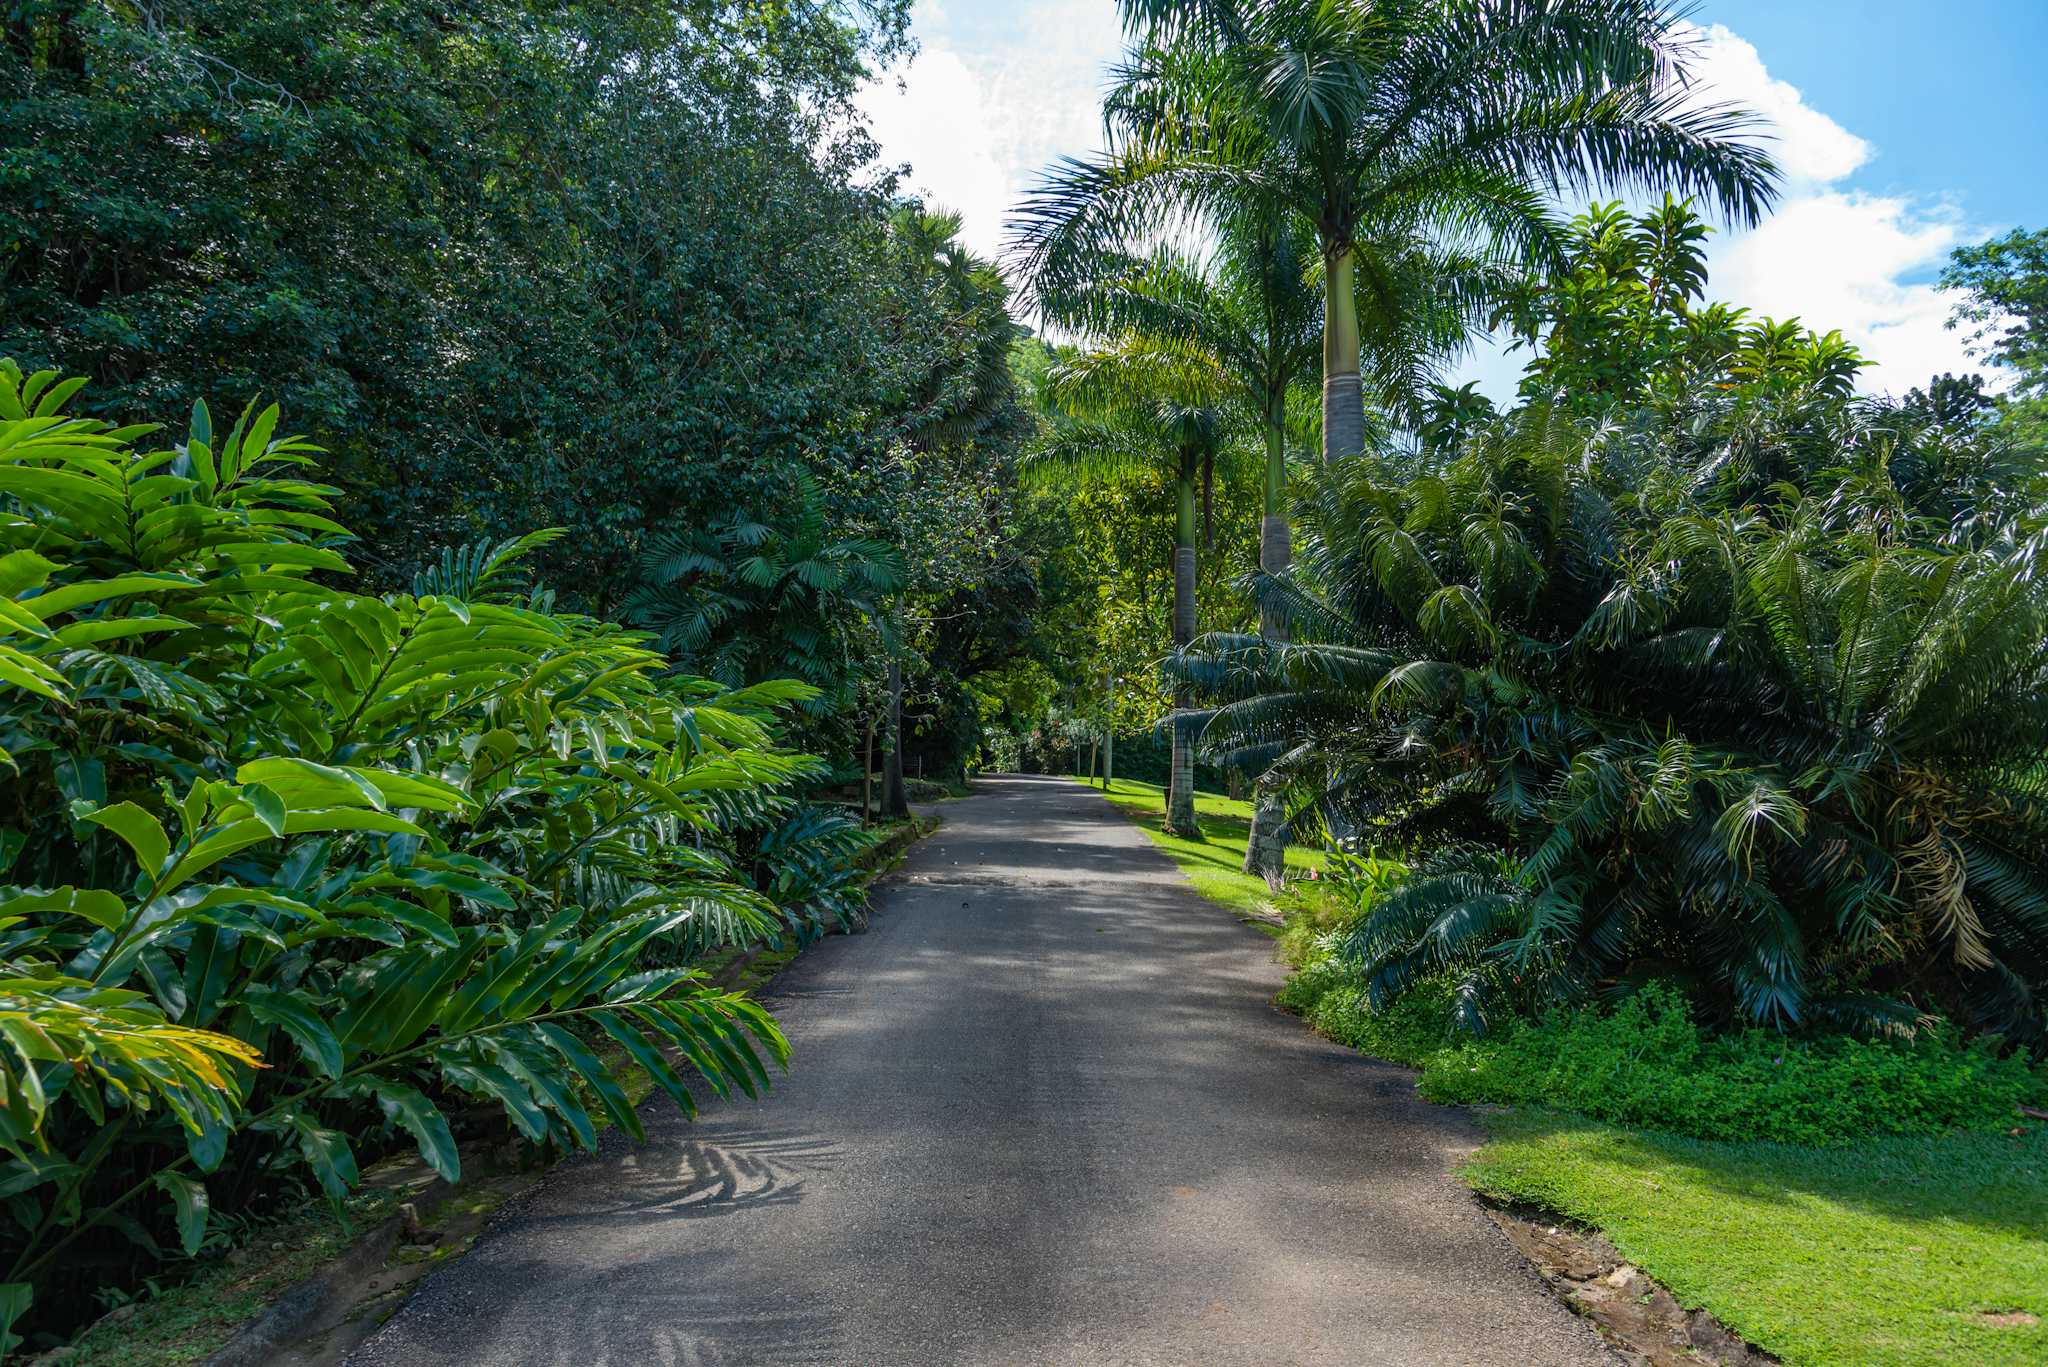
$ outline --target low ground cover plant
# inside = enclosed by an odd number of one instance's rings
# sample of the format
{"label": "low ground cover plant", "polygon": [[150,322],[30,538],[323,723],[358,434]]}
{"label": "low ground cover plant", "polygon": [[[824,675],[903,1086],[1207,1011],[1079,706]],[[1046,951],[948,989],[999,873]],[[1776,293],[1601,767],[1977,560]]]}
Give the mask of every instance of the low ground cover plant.
{"label": "low ground cover plant", "polygon": [[600,1115],[637,1137],[641,1127],[610,1059],[629,1060],[688,1111],[694,1086],[755,1092],[787,1049],[772,1019],[746,996],[709,987],[689,965],[708,948],[796,935],[857,915],[844,864],[860,833],[802,806],[793,789],[819,766],[776,743],[775,712],[811,694],[787,682],[734,690],[676,674],[635,632],[560,609],[518,569],[537,536],[450,556],[405,594],[355,590],[312,446],[280,433],[278,409],[249,410],[222,432],[202,404],[178,436],[68,416],[79,383],[0,364],[0,765],[8,770],[0,833],[0,1351],[31,1331],[59,1335],[93,1312],[96,1294],[220,1245],[225,1227],[311,1186],[339,1199],[369,1158],[405,1141],[446,1177],[460,1172],[460,1135],[485,1111],[533,1143],[589,1147]]}
{"label": "low ground cover plant", "polygon": [[1333,900],[1295,914],[1285,942],[1296,968],[1279,999],[1321,1033],[1364,1052],[1421,1069],[1421,1093],[1436,1102],[1532,1105],[1694,1138],[1823,1146],[1853,1144],[1878,1136],[2004,1130],[2025,1121],[2020,1108],[2048,1100],[2048,1074],[2022,1054],[1999,1051],[1995,1039],[1965,1043],[1951,1027],[1935,1023],[1905,1035],[1863,1039],[1837,1033],[1792,1034],[1759,1028],[1715,1029],[1703,1022],[1682,991],[1653,981],[1606,1007],[1559,1007],[1536,1017],[1507,1019],[1479,1038],[1456,1028],[1458,979],[1441,974],[1375,1006],[1369,972],[1346,954],[1343,903]]}

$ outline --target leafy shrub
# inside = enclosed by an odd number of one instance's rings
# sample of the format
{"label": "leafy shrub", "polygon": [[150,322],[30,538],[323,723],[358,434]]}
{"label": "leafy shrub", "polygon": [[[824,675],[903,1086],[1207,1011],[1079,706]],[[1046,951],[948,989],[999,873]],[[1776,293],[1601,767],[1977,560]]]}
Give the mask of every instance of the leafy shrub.
{"label": "leafy shrub", "polygon": [[1928,1028],[1909,1040],[1862,1041],[1841,1036],[1795,1037],[1755,1029],[1716,1034],[1700,1027],[1681,992],[1653,983],[1609,1010],[1561,1007],[1532,1022],[1512,1022],[1478,1040],[1454,1032],[1456,978],[1439,974],[1375,1009],[1364,976],[1325,940],[1290,978],[1278,1000],[1322,1034],[1363,1052],[1422,1070],[1420,1092],[1437,1102],[1529,1104],[1576,1112],[1596,1119],[1707,1139],[1826,1145],[1856,1142],[1874,1135],[1998,1129],[2014,1123],[2015,1107],[2041,1092],[2044,1081],[2020,1059],[1961,1044],[1951,1030]]}
{"label": "leafy shrub", "polygon": [[[273,1199],[302,1173],[337,1199],[357,1180],[359,1156],[407,1137],[444,1176],[460,1171],[449,1103],[489,1103],[528,1141],[589,1147],[599,1113],[635,1136],[640,1122],[594,1040],[608,1039],[688,1111],[687,1071],[714,1090],[755,1092],[787,1049],[771,1018],[745,996],[705,988],[685,964],[698,948],[778,933],[777,906],[748,887],[734,861],[734,823],[772,819],[786,868],[815,868],[835,837],[796,830],[780,789],[818,769],[775,744],[771,713],[812,693],[788,682],[735,691],[668,672],[665,659],[618,626],[559,611],[517,577],[532,537],[447,559],[410,594],[352,593],[314,578],[348,573],[326,487],[304,477],[315,449],[277,433],[278,409],[247,412],[223,435],[199,405],[185,439],[167,450],[137,446],[152,431],[66,417],[76,385],[0,363],[0,761],[13,771],[1,817],[0,965],[0,1186],[8,1194],[0,1341],[36,1299],[44,1328],[61,1330],[94,1288],[202,1247],[210,1220]],[[835,918],[844,908],[812,887],[804,898]]]}
{"label": "leafy shrub", "polygon": [[1362,1052],[1410,1067],[1419,1067],[1445,1046],[1449,1007],[1449,990],[1415,989],[1375,1012],[1365,986],[1344,960],[1327,953],[1312,958],[1292,974],[1278,996],[1279,1005],[1298,1014],[1319,1033]]}
{"label": "leafy shrub", "polygon": [[1801,1039],[1756,1029],[1710,1035],[1693,1020],[1681,992],[1652,984],[1611,1010],[1558,1010],[1485,1041],[1460,1040],[1429,1055],[1424,1066],[1421,1091],[1433,1101],[1536,1103],[1615,1122],[1708,1139],[1823,1145],[1849,1143],[1879,1134],[1922,1134],[2007,1127],[2041,1084],[2023,1060],[1960,1044],[1952,1030],[1923,1029],[1910,1040],[1860,1040],[1840,1035]]}

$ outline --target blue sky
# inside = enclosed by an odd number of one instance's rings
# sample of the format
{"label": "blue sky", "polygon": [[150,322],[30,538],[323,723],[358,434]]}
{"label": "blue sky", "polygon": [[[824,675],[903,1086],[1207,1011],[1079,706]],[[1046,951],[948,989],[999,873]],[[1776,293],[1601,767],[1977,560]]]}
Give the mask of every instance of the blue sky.
{"label": "blue sky", "polygon": [[[1864,378],[1869,389],[1903,390],[1938,370],[1975,369],[1946,323],[1948,303],[1931,284],[1949,250],[2015,226],[2048,226],[2048,84],[2040,73],[2048,48],[2048,0],[1702,0],[1691,12],[1699,50],[1694,72],[1717,96],[1746,104],[1769,120],[1786,180],[1780,210],[1757,230],[1716,236],[1710,294],[1756,311],[1841,330],[1878,362]],[[913,23],[924,50],[908,67],[870,89],[863,101],[888,160],[911,164],[910,184],[965,216],[969,244],[991,254],[1001,243],[1006,212],[1049,160],[1096,146],[1102,72],[1121,44],[1114,8],[1107,0],[918,0]],[[1482,345],[1460,370],[1500,397],[1511,391],[1519,362]]]}
{"label": "blue sky", "polygon": [[1695,22],[1723,24],[1757,47],[1775,77],[1799,88],[1807,103],[1874,144],[1878,154],[1850,182],[1872,191],[1957,196],[1973,217],[2004,224],[2048,225],[2048,83],[2042,72],[2048,57],[2048,0],[1707,0],[1696,9]]}

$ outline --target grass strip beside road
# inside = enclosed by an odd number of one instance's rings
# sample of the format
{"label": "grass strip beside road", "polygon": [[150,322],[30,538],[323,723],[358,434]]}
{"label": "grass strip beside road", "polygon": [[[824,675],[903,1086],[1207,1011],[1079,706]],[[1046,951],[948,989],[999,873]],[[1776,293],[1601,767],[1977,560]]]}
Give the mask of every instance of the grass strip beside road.
{"label": "grass strip beside road", "polygon": [[[1196,812],[1203,839],[1197,840],[1166,834],[1161,828],[1164,815],[1164,790],[1158,785],[1120,778],[1114,780],[1105,794],[1097,781],[1092,787],[1135,824],[1187,874],[1198,893],[1242,915],[1260,915],[1281,902],[1259,876],[1245,874],[1241,867],[1251,823],[1252,804],[1248,801],[1197,791]],[[1321,868],[1325,859],[1319,851],[1290,845],[1285,858],[1291,879]]]}
{"label": "grass strip beside road", "polygon": [[1687,1308],[1706,1307],[1731,1330],[1791,1364],[1815,1367],[2011,1367],[2048,1362],[2048,1131],[2035,1124],[2017,1132],[1875,1139],[1846,1149],[1707,1142],[1606,1125],[1532,1109],[1485,1115],[1490,1140],[1464,1169],[1468,1180],[1487,1196],[1539,1206],[1600,1230],[1624,1256],[1669,1288]]}

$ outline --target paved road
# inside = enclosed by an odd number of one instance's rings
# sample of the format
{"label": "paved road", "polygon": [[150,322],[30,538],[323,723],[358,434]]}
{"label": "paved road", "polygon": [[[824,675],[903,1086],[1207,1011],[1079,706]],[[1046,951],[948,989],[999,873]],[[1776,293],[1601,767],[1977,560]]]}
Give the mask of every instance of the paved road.
{"label": "paved road", "polygon": [[986,779],[877,891],[872,929],[815,946],[778,980],[771,999],[794,1045],[792,1072],[763,1102],[715,1106],[691,1126],[662,1101],[650,1106],[650,1141],[570,1163],[496,1220],[469,1254],[433,1276],[351,1364],[707,1364],[1610,1364],[1592,1331],[1551,1299],[1446,1172],[1474,1137],[1457,1113],[1419,1103],[1408,1074],[1322,1042],[1268,1004],[1282,976],[1266,939],[1190,892],[1169,862],[1097,795],[1062,780]]}

